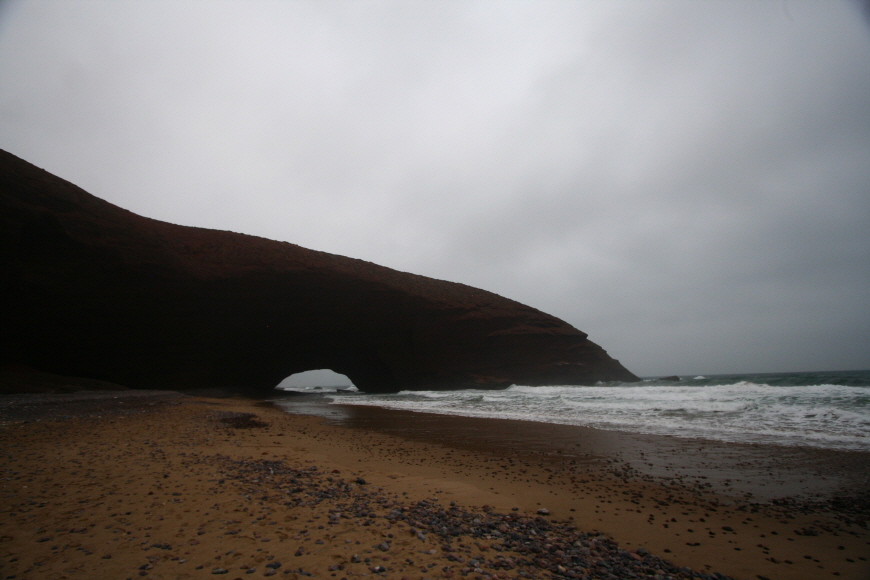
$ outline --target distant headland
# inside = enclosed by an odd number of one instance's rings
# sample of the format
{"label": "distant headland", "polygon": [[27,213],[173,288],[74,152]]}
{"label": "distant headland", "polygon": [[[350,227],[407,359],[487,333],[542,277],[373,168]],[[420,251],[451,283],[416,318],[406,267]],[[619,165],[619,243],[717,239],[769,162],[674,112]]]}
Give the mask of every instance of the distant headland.
{"label": "distant headland", "polygon": [[362,392],[475,388],[496,389],[514,385],[584,385],[604,381],[635,381],[639,379],[578,330],[563,321],[525,305],[473,287],[402,272],[369,263],[244,234],[175,225],[139,216],[91,195],[76,186],[4,151],[0,155],[0,363],[45,373],[103,381],[140,389],[185,389],[203,387],[227,387],[255,395],[269,391],[290,374],[325,367],[348,376]]}

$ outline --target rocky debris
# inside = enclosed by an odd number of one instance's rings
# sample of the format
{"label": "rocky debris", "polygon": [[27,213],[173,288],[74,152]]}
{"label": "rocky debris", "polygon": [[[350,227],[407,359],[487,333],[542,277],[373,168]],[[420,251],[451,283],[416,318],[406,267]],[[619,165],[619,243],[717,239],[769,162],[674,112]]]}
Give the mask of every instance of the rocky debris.
{"label": "rocky debris", "polygon": [[266,392],[293,373],[326,367],[348,376],[361,391],[378,392],[466,388],[505,388],[511,385],[593,384],[599,381],[635,381],[639,379],[572,325],[535,309],[481,289],[397,271],[362,261],[242,234],[175,225],[139,216],[106,202],[6,152],[0,151],[0,267],[5,275],[0,290],[0,361],[58,375],[96,380],[138,389],[234,388],[251,395]]}
{"label": "rocky debris", "polygon": [[[350,441],[366,446],[389,447],[380,437],[317,427],[317,420],[294,422],[250,404],[224,403],[199,399],[157,413],[126,418],[130,437],[118,438],[115,418],[12,425],[2,430],[8,455],[3,487],[8,493],[0,537],[10,557],[3,561],[10,574],[29,577],[34,562],[50,562],[39,569],[47,577],[69,566],[96,562],[120,578],[155,576],[208,575],[216,566],[230,571],[228,578],[279,574],[292,580],[294,574],[353,578],[381,566],[389,578],[495,580],[566,578],[721,578],[707,570],[696,572],[672,566],[639,548],[623,551],[607,537],[561,518],[569,514],[552,509],[549,517],[536,514],[536,509],[509,508],[507,516],[487,507],[458,505],[447,490],[393,480],[394,466],[361,454],[362,465],[332,464],[329,451]],[[767,561],[786,571],[788,566],[839,571],[834,561],[863,565],[866,533],[854,526],[842,527],[829,513],[809,518],[801,514],[809,504],[785,497],[773,504],[749,503],[748,498],[698,497],[675,481],[662,488],[624,486],[605,478],[574,493],[596,496],[622,516],[638,509],[635,524],[647,513],[654,527],[671,524],[668,543],[657,543],[655,555],[672,558],[736,551],[763,572]],[[455,474],[474,464],[509,461],[534,477],[557,473],[556,464],[573,465],[574,458],[528,466],[515,449],[513,456],[469,454],[451,468]],[[272,423],[271,430],[233,432],[221,423],[219,408],[247,411]],[[429,461],[435,466],[454,452],[400,445],[397,450],[410,462]],[[294,431],[312,436],[309,441],[281,447]],[[128,536],[132,550],[115,550],[113,538]],[[589,521],[591,506],[576,505],[580,521]],[[114,497],[119,480],[126,481],[126,496]],[[861,505],[837,495],[837,505]],[[52,493],[66,489],[83,489],[81,494]],[[836,558],[824,557],[825,549],[837,549]],[[308,447],[324,437],[330,445]],[[529,492],[543,501],[542,487]],[[185,519],[184,527],[176,527],[176,514]],[[369,479],[366,486],[355,482],[361,475]],[[303,453],[294,452],[297,444],[307,446]],[[560,489],[556,477],[547,484]],[[822,507],[820,495],[810,498]],[[282,561],[280,569],[265,566]]]}
{"label": "rocky debris", "polygon": [[261,420],[254,413],[220,412],[219,417],[219,421],[225,425],[235,429],[242,429],[263,428],[268,427],[268,423]]}
{"label": "rocky debris", "polygon": [[[436,500],[399,501],[372,487],[357,485],[313,466],[305,468],[291,466],[280,460],[238,459],[219,455],[199,457],[199,461],[218,464],[225,479],[237,485],[243,495],[267,503],[279,502],[291,507],[329,506],[328,526],[339,525],[344,519],[360,526],[369,526],[382,519],[392,524],[402,524],[403,533],[420,541],[423,554],[436,555],[439,551],[429,548],[434,541],[439,548],[446,565],[441,570],[444,577],[476,575],[492,576],[502,571],[514,571],[524,578],[536,578],[545,573],[551,577],[578,580],[636,578],[730,580],[728,576],[679,567],[641,547],[631,551],[624,550],[610,538],[597,532],[582,532],[570,523],[514,512],[502,514],[487,506],[477,509],[460,508],[452,502],[448,507]],[[385,554],[391,551],[391,541],[384,541],[371,547]],[[389,566],[370,565],[369,570],[376,575],[390,571]],[[348,559],[350,563],[372,563],[355,554]],[[306,552],[300,546],[294,555],[301,556]],[[277,570],[281,563],[266,565]]]}
{"label": "rocky debris", "polygon": [[[822,499],[801,497],[787,497],[774,499],[770,502],[774,507],[779,508],[785,513],[817,514],[822,513],[832,514],[846,525],[856,525],[868,530],[870,522],[870,498],[865,494],[851,494],[844,492],[832,497]],[[798,535],[814,536],[819,534],[819,530],[811,528],[805,528],[794,532]],[[737,510],[746,511],[747,507],[754,509],[757,504],[748,504],[748,506],[738,506]],[[818,526],[824,531],[831,532],[824,525]]]}
{"label": "rocky debris", "polygon": [[127,390],[123,391],[82,391],[70,393],[49,393],[0,395],[0,421],[27,421],[68,419],[78,417],[93,417],[133,415],[155,411],[178,403],[184,397],[181,393],[170,391]]}

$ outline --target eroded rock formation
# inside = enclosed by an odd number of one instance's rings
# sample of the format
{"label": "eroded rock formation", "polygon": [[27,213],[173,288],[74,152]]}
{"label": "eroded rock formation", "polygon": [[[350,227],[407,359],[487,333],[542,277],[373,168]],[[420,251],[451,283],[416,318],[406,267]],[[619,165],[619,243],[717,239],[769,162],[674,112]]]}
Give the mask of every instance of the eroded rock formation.
{"label": "eroded rock formation", "polygon": [[135,215],[100,199],[8,153],[0,151],[0,349],[0,363],[23,365],[40,371],[112,382],[135,388],[237,387],[251,392],[269,390],[289,374],[326,367],[348,376],[360,390],[388,393],[404,389],[502,388],[512,384],[588,384],[604,380],[636,380],[635,376],[577,329],[554,317],[484,290],[401,272],[363,261],[242,234],[175,225]]}

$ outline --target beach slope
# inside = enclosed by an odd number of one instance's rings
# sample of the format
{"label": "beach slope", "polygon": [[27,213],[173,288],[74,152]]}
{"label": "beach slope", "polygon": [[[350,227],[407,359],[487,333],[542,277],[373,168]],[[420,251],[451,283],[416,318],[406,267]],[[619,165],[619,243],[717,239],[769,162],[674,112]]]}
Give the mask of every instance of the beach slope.
{"label": "beach slope", "polygon": [[[802,503],[752,502],[682,482],[632,477],[611,453],[582,457],[544,449],[520,428],[513,449],[505,451],[467,439],[429,443],[388,431],[384,422],[369,414],[370,428],[339,426],[319,417],[288,414],[269,404],[247,399],[220,399],[128,391],[2,399],[0,441],[4,450],[0,531],[0,560],[6,578],[201,578],[227,574],[227,578],[271,576],[348,579],[363,576],[414,580],[444,578],[723,578],[770,579],[867,578],[867,525],[852,511]],[[462,430],[487,429],[488,424],[465,418]],[[74,397],[75,404],[59,405],[57,397]]]}

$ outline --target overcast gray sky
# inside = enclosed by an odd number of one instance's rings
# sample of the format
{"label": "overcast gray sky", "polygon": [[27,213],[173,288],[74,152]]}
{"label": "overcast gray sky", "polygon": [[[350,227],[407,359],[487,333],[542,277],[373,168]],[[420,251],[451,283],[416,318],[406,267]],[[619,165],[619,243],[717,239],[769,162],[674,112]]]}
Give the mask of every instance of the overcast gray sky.
{"label": "overcast gray sky", "polygon": [[858,2],[724,1],[395,1],[7,1],[0,3],[0,147],[135,213],[175,223],[242,232],[370,261],[393,268],[484,288],[566,319],[639,375],[853,369],[870,367],[870,28]]}

